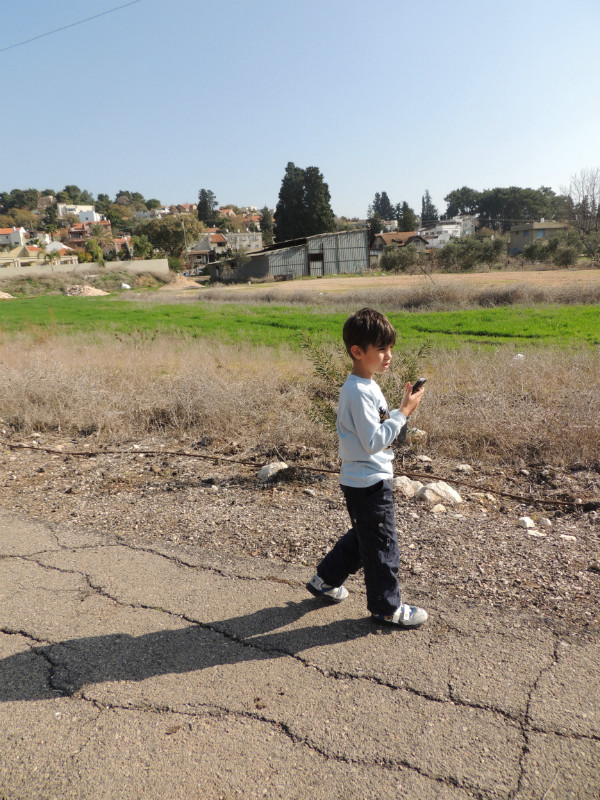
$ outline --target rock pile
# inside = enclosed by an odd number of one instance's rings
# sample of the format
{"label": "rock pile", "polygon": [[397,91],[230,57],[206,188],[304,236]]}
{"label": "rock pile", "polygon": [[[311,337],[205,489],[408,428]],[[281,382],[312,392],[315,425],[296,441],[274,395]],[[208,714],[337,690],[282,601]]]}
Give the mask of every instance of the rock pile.
{"label": "rock pile", "polygon": [[13,296],[7,293],[3,292],[0,291],[0,300],[14,299]]}
{"label": "rock pile", "polygon": [[110,294],[107,292],[88,285],[74,285],[69,287],[65,291],[66,296],[104,296]]}

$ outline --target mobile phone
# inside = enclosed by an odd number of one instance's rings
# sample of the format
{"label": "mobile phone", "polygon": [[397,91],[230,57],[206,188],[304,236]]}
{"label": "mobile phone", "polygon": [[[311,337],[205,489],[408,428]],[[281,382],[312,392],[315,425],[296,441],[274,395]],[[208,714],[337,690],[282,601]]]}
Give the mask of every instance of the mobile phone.
{"label": "mobile phone", "polygon": [[411,394],[413,394],[420,390],[423,385],[425,384],[427,379],[423,377],[420,377],[420,378],[416,380],[412,388]]}

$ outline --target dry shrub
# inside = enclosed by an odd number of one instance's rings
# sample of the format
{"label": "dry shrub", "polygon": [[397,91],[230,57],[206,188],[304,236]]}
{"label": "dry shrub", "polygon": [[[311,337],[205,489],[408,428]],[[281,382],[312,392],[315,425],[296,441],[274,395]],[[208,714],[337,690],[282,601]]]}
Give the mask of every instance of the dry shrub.
{"label": "dry shrub", "polygon": [[437,352],[432,360],[426,397],[415,419],[416,424],[428,431],[431,450],[461,460],[473,459],[516,463],[521,459],[529,463],[545,462],[560,465],[577,462],[596,463],[600,460],[600,415],[593,410],[600,408],[600,351],[588,349],[569,350],[527,349],[520,359],[510,347],[502,347],[492,351],[463,350],[450,352]]}
{"label": "dry shrub", "polygon": [[23,338],[0,344],[0,416],[13,430],[23,433],[35,431],[54,431],[70,436],[93,433],[104,441],[134,439],[149,433],[183,437],[212,436],[217,442],[235,439],[248,443],[263,443],[274,446],[301,441],[323,444],[328,436],[306,416],[308,365],[296,355],[264,348],[259,351],[248,346],[226,347],[195,341],[161,337],[151,341],[117,341],[108,338],[94,343],[81,343],[65,337],[34,343]]}
{"label": "dry shrub", "polygon": [[[135,440],[150,434],[172,438],[212,437],[216,444],[236,440],[245,445],[266,447],[312,445],[335,454],[335,436],[308,417],[312,399],[320,380],[305,355],[284,349],[256,348],[241,344],[236,347],[162,336],[150,341],[145,339],[80,341],[65,336],[36,342],[24,337],[0,342],[0,417],[14,432],[53,431],[70,437],[94,434],[103,442]],[[515,463],[544,462],[559,466],[575,462],[594,463],[600,462],[600,350],[527,349],[520,360],[509,346],[488,350],[433,351],[428,357],[424,372],[429,379],[425,399],[412,422],[429,433],[428,453],[463,460]]]}

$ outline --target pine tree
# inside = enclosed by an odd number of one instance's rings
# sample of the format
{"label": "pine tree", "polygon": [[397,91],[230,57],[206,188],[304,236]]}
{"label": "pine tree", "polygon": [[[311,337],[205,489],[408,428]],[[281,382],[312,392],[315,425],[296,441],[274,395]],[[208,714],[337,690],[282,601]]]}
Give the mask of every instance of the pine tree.
{"label": "pine tree", "polygon": [[438,221],[438,211],[435,205],[433,203],[429,191],[425,189],[425,193],[422,198],[421,223],[423,225],[429,223]]}
{"label": "pine tree", "polygon": [[274,223],[273,222],[273,215],[269,208],[266,206],[260,210],[260,228],[264,245],[268,245],[272,244],[273,240]]}
{"label": "pine tree", "polygon": [[214,227],[217,217],[217,211],[216,213],[217,203],[216,196],[211,190],[201,189],[198,196],[198,204],[197,213],[198,219],[204,223],[208,227]]}
{"label": "pine tree", "polygon": [[398,229],[402,232],[415,231],[417,227],[417,219],[414,210],[410,207],[406,201],[396,206],[396,218],[398,221]]}
{"label": "pine tree", "polygon": [[318,234],[335,230],[335,219],[330,203],[330,193],[321,173],[317,167],[309,167],[305,169],[296,166],[293,162],[289,162],[282,182],[275,214],[275,240],[279,242]]}
{"label": "pine tree", "polygon": [[304,235],[308,236],[335,231],[335,217],[330,204],[331,198],[328,186],[318,167],[310,166],[304,170],[305,202]]}

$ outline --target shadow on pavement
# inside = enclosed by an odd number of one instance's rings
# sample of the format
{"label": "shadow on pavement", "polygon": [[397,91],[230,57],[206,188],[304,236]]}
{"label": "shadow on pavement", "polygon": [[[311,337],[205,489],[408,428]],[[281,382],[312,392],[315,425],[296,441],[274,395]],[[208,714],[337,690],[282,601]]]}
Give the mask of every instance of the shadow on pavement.
{"label": "shadow on pavement", "polygon": [[39,700],[74,694],[85,684],[120,681],[139,681],[158,675],[189,672],[216,666],[296,654],[306,649],[343,642],[363,637],[374,631],[369,618],[340,620],[283,631],[277,630],[296,622],[309,612],[326,612],[328,607],[311,598],[298,602],[289,602],[284,606],[266,608],[249,615],[194,625],[180,629],[156,631],[136,637],[123,633],[66,640],[45,646],[38,646],[0,660],[0,701]]}

